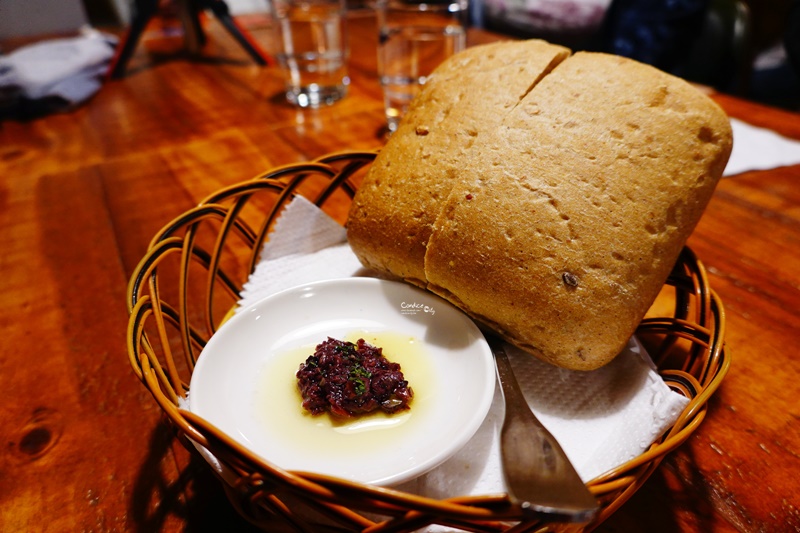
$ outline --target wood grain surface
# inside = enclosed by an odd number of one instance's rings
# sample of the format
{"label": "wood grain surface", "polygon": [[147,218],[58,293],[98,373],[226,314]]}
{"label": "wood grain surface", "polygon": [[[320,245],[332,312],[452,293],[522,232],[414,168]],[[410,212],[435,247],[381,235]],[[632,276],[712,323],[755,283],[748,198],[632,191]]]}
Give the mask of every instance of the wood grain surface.
{"label": "wood grain surface", "polygon": [[[245,180],[272,166],[311,159],[339,149],[376,149],[384,143],[383,106],[375,69],[375,27],[369,12],[351,15],[350,95],[337,105],[317,110],[300,110],[283,103],[281,82],[274,69],[257,67],[215,21],[209,21],[210,40],[200,56],[185,54],[179,41],[147,35],[134,56],[125,78],[108,82],[90,102],[70,112],[24,121],[8,120],[0,124],[0,321],[3,341],[0,347],[0,531],[250,531],[228,502],[217,480],[172,438],[154,401],[131,372],[125,348],[127,280],[155,232],[171,219],[223,186]],[[686,444],[671,454],[643,487],[599,531],[766,532],[800,531],[800,357],[800,166],[742,174],[722,181],[690,243],[710,272],[711,284],[726,305],[732,370],[710,404],[709,416]],[[722,95],[713,96],[729,114],[800,140],[800,116]],[[269,47],[265,19],[253,17],[241,21]],[[474,32],[471,43],[495,39],[492,35]]]}

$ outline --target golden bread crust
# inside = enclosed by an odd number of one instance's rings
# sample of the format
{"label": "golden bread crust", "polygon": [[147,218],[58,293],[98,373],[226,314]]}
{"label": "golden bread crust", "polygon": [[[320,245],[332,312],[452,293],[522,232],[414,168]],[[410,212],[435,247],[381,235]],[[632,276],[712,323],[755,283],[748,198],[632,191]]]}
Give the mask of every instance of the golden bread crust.
{"label": "golden bread crust", "polygon": [[496,110],[512,108],[537,79],[570,53],[568,49],[538,40],[496,43],[468,49],[444,62],[429,79],[423,92],[413,102],[398,129],[378,156],[353,203],[348,222],[348,237],[353,248],[367,266],[391,273],[425,287],[424,260],[426,246],[441,203],[446,199],[454,183],[459,180],[465,159],[478,135],[497,125],[502,115]]}

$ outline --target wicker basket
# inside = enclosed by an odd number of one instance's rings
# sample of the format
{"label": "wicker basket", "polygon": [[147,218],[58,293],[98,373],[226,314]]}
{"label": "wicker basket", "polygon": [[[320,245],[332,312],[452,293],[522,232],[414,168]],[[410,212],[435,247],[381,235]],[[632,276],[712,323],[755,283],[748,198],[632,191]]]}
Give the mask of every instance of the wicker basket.
{"label": "wicker basket", "polygon": [[[202,445],[218,459],[228,474],[222,482],[234,506],[245,518],[269,531],[411,531],[432,523],[470,531],[545,531],[576,526],[544,525],[528,519],[503,496],[457,497],[440,501],[320,475],[287,472],[255,456],[202,419],[179,407],[186,394],[194,365],[202,349],[236,303],[240,289],[255,266],[261,247],[282,209],[299,193],[342,221],[357,186],[375,156],[374,151],[332,154],[310,163],[280,167],[254,179],[219,191],[171,222],[158,233],[131,278],[127,294],[130,316],[127,338],[129,359],[135,372],[154,397],[188,449],[197,454],[195,443]],[[724,315],[721,303],[708,284],[705,269],[688,248],[679,259],[668,282],[638,332],[668,385],[691,400],[675,425],[643,454],[587,483],[603,507],[594,522],[581,527],[591,530],[621,506],[659,465],[665,454],[682,444],[705,418],[708,401],[726,374],[730,363],[724,347]]]}

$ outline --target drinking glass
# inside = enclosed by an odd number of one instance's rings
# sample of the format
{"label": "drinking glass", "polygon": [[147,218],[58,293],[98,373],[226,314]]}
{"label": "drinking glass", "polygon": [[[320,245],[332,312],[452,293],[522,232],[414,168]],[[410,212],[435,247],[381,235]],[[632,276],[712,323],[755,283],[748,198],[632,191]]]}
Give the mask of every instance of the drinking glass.
{"label": "drinking glass", "polygon": [[333,103],[346,96],[349,83],[347,69],[348,49],[346,27],[346,0],[272,0],[277,46],[276,58],[285,81],[287,101],[301,107],[316,107]]}
{"label": "drinking glass", "polygon": [[466,35],[468,0],[436,0],[423,2],[412,0],[378,0],[376,5],[379,29],[378,72],[383,91],[386,117],[389,131],[394,132],[409,104],[434,69],[443,61],[466,47]]}

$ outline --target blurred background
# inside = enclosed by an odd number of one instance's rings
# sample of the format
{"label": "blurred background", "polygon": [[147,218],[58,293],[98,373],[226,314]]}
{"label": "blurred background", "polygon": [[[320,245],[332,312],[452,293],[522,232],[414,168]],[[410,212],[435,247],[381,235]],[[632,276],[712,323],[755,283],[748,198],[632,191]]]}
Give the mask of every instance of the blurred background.
{"label": "blurred background", "polygon": [[[720,91],[787,109],[800,110],[800,0],[471,0],[471,24],[516,37],[541,38],[573,48],[604,51],[632,57]],[[121,35],[136,12],[135,0],[0,0],[0,54],[6,54],[25,43],[75,33],[86,26]],[[225,0],[232,13],[242,19],[269,11],[267,0]],[[349,0],[351,9],[369,9],[368,0]],[[165,4],[181,0],[160,0],[163,9]]]}

